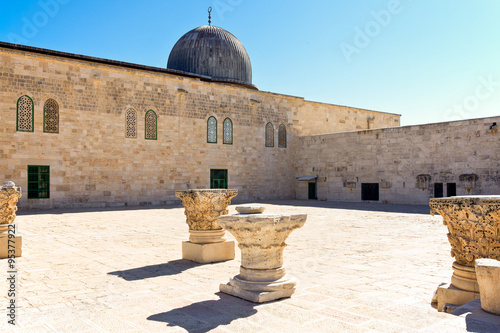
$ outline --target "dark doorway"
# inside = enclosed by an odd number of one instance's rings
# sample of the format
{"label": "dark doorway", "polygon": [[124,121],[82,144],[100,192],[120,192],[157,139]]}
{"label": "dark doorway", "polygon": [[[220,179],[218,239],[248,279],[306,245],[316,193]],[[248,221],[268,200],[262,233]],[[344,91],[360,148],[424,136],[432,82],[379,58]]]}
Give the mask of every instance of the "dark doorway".
{"label": "dark doorway", "polygon": [[444,196],[443,189],[443,183],[435,183],[434,186],[434,197],[436,198],[440,198]]}
{"label": "dark doorway", "polygon": [[317,200],[316,192],[317,188],[316,185],[318,184],[315,182],[309,182],[308,185],[308,199],[315,200]]}
{"label": "dark doorway", "polygon": [[362,183],[362,200],[377,201],[379,200],[379,184],[377,183]]}
{"label": "dark doorway", "polygon": [[210,188],[213,189],[227,189],[228,187],[228,173],[227,169],[211,169],[210,172]]}
{"label": "dark doorway", "polygon": [[447,183],[447,197],[456,196],[456,183]]}

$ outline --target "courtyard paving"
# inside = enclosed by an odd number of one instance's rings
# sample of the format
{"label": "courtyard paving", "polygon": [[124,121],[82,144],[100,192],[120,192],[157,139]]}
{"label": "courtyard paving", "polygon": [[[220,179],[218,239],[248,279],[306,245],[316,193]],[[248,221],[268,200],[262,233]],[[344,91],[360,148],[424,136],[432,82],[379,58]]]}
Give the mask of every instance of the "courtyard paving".
{"label": "courtyard paving", "polygon": [[[450,282],[452,258],[441,216],[430,217],[428,207],[367,203],[351,203],[304,201],[277,201],[262,203],[268,213],[304,213],[309,215],[304,227],[293,232],[288,239],[284,262],[289,272],[299,280],[296,293],[290,298],[258,305],[218,292],[218,286],[239,272],[239,248],[236,249],[236,259],[226,262],[201,265],[181,259],[181,242],[188,239],[188,229],[181,205],[142,208],[75,210],[19,211],[17,219],[19,234],[23,236],[23,257],[15,259],[20,279],[16,290],[19,307],[16,328],[8,324],[6,315],[0,317],[0,332],[284,332],[500,332],[500,317],[485,314],[481,309],[463,310],[457,315],[436,312],[429,303],[439,283]],[[1,303],[4,310],[8,304],[7,283],[4,279]],[[7,260],[0,260],[0,264],[7,275]],[[228,213],[235,214],[235,205],[231,205]]]}

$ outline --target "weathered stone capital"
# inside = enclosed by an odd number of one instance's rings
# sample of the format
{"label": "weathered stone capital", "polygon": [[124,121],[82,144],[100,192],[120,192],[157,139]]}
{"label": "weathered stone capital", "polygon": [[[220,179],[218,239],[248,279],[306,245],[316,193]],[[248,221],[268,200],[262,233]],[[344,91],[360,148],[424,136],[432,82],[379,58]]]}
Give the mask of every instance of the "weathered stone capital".
{"label": "weathered stone capital", "polygon": [[16,218],[17,204],[18,200],[22,195],[20,187],[16,187],[13,182],[5,182],[0,188],[0,224],[12,224]]}
{"label": "weathered stone capital", "polygon": [[500,196],[462,196],[460,197],[440,198],[430,199],[431,215],[437,213],[443,217],[443,222],[448,228],[448,238],[452,248],[451,252],[451,256],[455,258],[458,263],[465,266],[474,267],[474,259],[485,258],[500,260]]}
{"label": "weathered stone capital", "polygon": [[241,250],[242,259],[241,266],[246,268],[261,269],[271,269],[278,268],[283,266],[283,251],[286,245],[285,241],[292,231],[303,226],[308,215],[240,214],[236,215],[222,216],[218,218],[220,225],[235,237]]}
{"label": "weathered stone capital", "polygon": [[200,190],[194,190],[176,191],[175,195],[182,200],[183,205],[185,208],[186,222],[188,225],[190,230],[210,230],[221,229],[221,227],[217,221],[217,216],[229,214],[227,209],[231,202],[231,199],[235,197],[238,193],[238,191],[234,189],[202,189]]}

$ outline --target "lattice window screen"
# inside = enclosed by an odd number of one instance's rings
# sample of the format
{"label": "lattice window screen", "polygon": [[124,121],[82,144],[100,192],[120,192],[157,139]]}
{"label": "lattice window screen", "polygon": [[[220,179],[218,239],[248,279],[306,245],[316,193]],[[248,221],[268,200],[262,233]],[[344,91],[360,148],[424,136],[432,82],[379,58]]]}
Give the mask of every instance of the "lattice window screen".
{"label": "lattice window screen", "polygon": [[271,122],[270,122],[266,124],[265,135],[265,146],[268,147],[274,147],[274,127]]}
{"label": "lattice window screen", "polygon": [[57,102],[53,99],[48,99],[44,105],[44,132],[51,133],[59,133],[59,106]]}
{"label": "lattice window screen", "polygon": [[146,113],[145,120],[145,138],[149,140],[157,140],[157,117],[156,113],[152,110],[150,110]]}
{"label": "lattice window screen", "polygon": [[212,116],[208,118],[207,125],[207,142],[210,143],[217,143],[217,121],[215,117]]}
{"label": "lattice window screen", "polygon": [[286,148],[287,144],[286,130],[286,126],[283,124],[282,123],[279,127],[278,132],[278,147],[282,148]]}
{"label": "lattice window screen", "polygon": [[25,95],[18,99],[17,108],[17,131],[23,131],[32,132],[34,131],[33,126],[33,102],[31,98]]}
{"label": "lattice window screen", "polygon": [[136,138],[137,136],[137,114],[135,110],[131,109],[129,109],[126,113],[126,137],[129,138]]}
{"label": "lattice window screen", "polygon": [[230,118],[226,118],[223,123],[223,143],[226,144],[232,144],[233,142],[233,126],[232,122]]}

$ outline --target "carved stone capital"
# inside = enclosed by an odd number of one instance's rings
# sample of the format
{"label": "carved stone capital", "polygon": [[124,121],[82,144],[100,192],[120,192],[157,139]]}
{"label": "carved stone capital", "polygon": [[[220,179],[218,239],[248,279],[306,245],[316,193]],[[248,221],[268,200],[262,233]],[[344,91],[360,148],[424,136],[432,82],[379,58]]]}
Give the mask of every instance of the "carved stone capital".
{"label": "carved stone capital", "polygon": [[182,203],[185,208],[186,222],[188,225],[190,230],[212,230],[221,229],[221,227],[217,221],[217,217],[229,214],[227,209],[231,202],[231,199],[237,195],[238,191],[234,189],[202,189],[200,190],[194,190],[176,191],[175,195],[182,200]]}
{"label": "carved stone capital", "polygon": [[218,218],[219,223],[237,239],[241,252],[241,259],[240,274],[235,276],[226,284],[220,284],[219,291],[257,303],[266,302],[290,296],[295,292],[296,279],[288,275],[283,265],[283,251],[286,245],[285,241],[292,231],[303,226],[308,215],[282,215],[248,214],[238,214],[229,216],[222,216]]}
{"label": "carved stone capital", "polygon": [[308,215],[278,215],[256,214],[238,214],[229,216],[222,216],[218,218],[220,225],[234,236],[238,242],[242,257],[241,262],[241,267],[256,269],[271,269],[283,267],[283,251],[286,245],[285,241],[292,231],[303,226]]}
{"label": "carved stone capital", "polygon": [[430,199],[431,215],[437,213],[443,217],[443,223],[448,227],[448,239],[451,245],[451,256],[460,264],[465,266],[474,267],[474,259],[485,258],[500,260],[500,196],[459,196],[461,197],[440,198]]}
{"label": "carved stone capital", "polygon": [[17,205],[18,200],[22,195],[20,187],[16,187],[13,182],[5,182],[0,188],[0,224],[13,224],[16,217]]}

